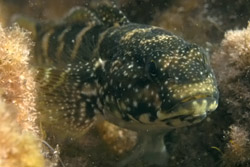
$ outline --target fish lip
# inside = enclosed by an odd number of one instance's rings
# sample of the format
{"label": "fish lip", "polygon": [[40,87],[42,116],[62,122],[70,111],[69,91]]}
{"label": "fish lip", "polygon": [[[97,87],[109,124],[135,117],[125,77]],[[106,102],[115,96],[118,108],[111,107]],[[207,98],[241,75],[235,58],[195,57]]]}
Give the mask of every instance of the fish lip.
{"label": "fish lip", "polygon": [[[199,94],[191,97],[188,97],[184,98],[181,100],[167,111],[172,112],[173,112],[173,110],[183,104],[188,103],[192,101],[201,99],[214,98],[216,101],[216,98],[210,95],[203,95]],[[199,97],[204,97],[202,98],[197,98]]]}
{"label": "fish lip", "polygon": [[[183,102],[182,100],[178,103],[176,104],[171,108],[165,111],[160,109],[157,113],[160,112],[164,114],[166,118],[161,119],[161,121],[166,121],[170,119],[173,119],[182,116],[191,116],[195,118],[195,117],[199,118],[197,117],[205,116],[204,118],[211,112],[213,111],[209,110],[208,109],[208,104],[211,105],[212,103],[216,105],[218,105],[218,99],[215,97],[210,95],[204,96],[203,94],[202,98],[196,98],[202,96],[196,96],[187,101]],[[197,110],[192,111],[194,110],[189,109],[189,108],[193,106],[189,104],[196,101],[197,102],[203,102],[201,101],[206,100],[208,103],[204,112],[199,113],[195,112]],[[185,106],[187,106],[187,113],[183,114],[177,111],[182,108],[185,109],[186,109]],[[159,119],[159,116],[158,117]]]}

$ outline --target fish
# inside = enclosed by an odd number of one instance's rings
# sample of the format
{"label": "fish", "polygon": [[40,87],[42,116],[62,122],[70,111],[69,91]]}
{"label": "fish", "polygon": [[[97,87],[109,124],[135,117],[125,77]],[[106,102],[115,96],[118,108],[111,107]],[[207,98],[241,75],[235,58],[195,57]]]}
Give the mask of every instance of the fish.
{"label": "fish", "polygon": [[[39,69],[36,79],[39,84],[40,105],[52,126],[56,124],[60,127],[67,126],[82,131],[92,125],[97,115],[114,124],[140,133],[144,138],[158,136],[156,140],[162,140],[159,147],[164,148],[163,137],[167,130],[188,126],[199,123],[217,108],[219,95],[215,76],[209,60],[209,55],[204,49],[197,45],[189,42],[160,27],[135,23],[131,22],[118,7],[113,5],[101,5],[92,10],[86,7],[75,7],[65,16],[57,21],[38,22],[29,18],[19,17],[15,19],[20,25],[32,31],[35,44],[32,63]],[[151,147],[145,145],[142,147],[149,147],[148,152],[152,151],[152,147],[157,148],[155,139]]]}

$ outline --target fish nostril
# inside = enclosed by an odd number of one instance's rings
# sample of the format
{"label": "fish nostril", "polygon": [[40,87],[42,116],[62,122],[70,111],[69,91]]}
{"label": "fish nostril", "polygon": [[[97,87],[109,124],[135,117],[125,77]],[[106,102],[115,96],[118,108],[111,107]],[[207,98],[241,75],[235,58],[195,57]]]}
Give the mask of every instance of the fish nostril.
{"label": "fish nostril", "polygon": [[192,46],[188,44],[184,47],[183,51],[186,53],[190,51],[191,47]]}

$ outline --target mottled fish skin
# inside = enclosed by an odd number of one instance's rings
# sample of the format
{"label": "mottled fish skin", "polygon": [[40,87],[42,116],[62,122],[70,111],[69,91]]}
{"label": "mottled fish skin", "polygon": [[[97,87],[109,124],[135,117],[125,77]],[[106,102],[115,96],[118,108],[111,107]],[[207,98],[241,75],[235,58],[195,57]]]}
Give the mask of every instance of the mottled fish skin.
{"label": "mottled fish skin", "polygon": [[[107,82],[103,84],[103,98],[106,114],[110,116],[110,120],[128,128],[136,130],[145,129],[161,130],[166,128],[187,126],[200,121],[205,118],[207,113],[215,110],[217,106],[218,94],[214,75],[209,63],[208,56],[203,49],[194,44],[191,44],[161,28],[145,25],[131,23],[118,27],[110,28],[101,41],[98,47],[100,58],[106,61],[105,68]],[[116,117],[127,121],[122,123]],[[126,122],[132,122],[135,124],[129,124]]]}
{"label": "mottled fish skin", "polygon": [[59,117],[66,120],[74,127],[86,127],[91,123],[95,114],[99,113],[108,120],[120,126],[135,130],[144,130],[163,131],[167,129],[190,125],[201,121],[209,113],[217,108],[218,102],[218,92],[215,77],[210,65],[207,53],[201,48],[182,39],[163,29],[153,26],[131,23],[116,7],[101,6],[92,12],[85,8],[78,8],[73,10],[61,22],[48,26],[41,23],[37,24],[35,55],[35,63],[49,67],[39,71],[38,79],[43,97],[42,101],[49,112],[51,121]]}

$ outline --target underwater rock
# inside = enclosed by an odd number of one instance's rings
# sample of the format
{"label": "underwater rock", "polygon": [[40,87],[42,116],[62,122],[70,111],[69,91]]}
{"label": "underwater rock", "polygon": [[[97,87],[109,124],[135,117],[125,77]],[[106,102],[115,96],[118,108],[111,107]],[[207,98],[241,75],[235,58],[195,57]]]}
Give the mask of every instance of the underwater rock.
{"label": "underwater rock", "polygon": [[223,158],[225,166],[250,166],[250,145],[249,147],[250,141],[249,131],[250,123],[250,80],[249,76],[250,64],[250,21],[248,27],[241,30],[231,30],[226,32],[224,40],[222,41],[220,49],[214,53],[213,58],[213,62],[217,77],[222,98],[221,97],[221,102],[223,106],[226,113],[231,115],[231,124],[226,132],[226,141],[229,141],[225,147]]}
{"label": "underwater rock", "polygon": [[12,167],[16,166],[21,167],[44,167],[45,163],[38,140],[38,128],[35,122],[37,116],[35,108],[35,101],[36,93],[35,89],[34,72],[30,69],[28,64],[30,49],[32,43],[29,37],[29,33],[16,26],[4,29],[0,25],[0,103],[0,167]]}
{"label": "underwater rock", "polygon": [[41,151],[41,147],[40,146],[37,138],[34,134],[26,132],[23,133],[16,120],[16,111],[17,111],[15,107],[11,105],[6,105],[3,101],[3,99],[0,99],[0,115],[1,113],[0,122],[0,166],[3,167],[16,167],[14,166],[23,167],[45,167],[45,162],[43,156],[40,151]]}
{"label": "underwater rock", "polygon": [[136,144],[137,139],[137,135],[136,132],[135,132],[125,129],[119,127],[106,121],[103,122],[98,124],[97,126],[101,136],[110,148],[111,150],[115,152],[115,154],[121,154],[121,155],[131,150]]}
{"label": "underwater rock", "polygon": [[[246,167],[250,166],[250,139],[249,130],[246,126],[238,125],[233,124],[233,125],[230,126],[229,129],[226,134],[228,138],[228,143],[224,151],[223,158],[223,166],[228,167],[232,167],[237,166],[242,167]],[[250,118],[249,116],[248,119]]]}
{"label": "underwater rock", "polygon": [[[241,118],[242,113],[239,114],[238,108],[244,112],[250,108],[250,95],[249,78],[250,54],[250,22],[248,28],[241,30],[233,30],[226,32],[225,37],[221,44],[221,48],[216,52],[214,53],[212,62],[216,70],[217,78],[218,82],[220,86],[220,90],[224,97],[223,99],[223,103],[227,104],[230,113],[232,113],[236,121],[239,115]],[[237,110],[238,111],[234,111],[236,106]]]}
{"label": "underwater rock", "polygon": [[2,29],[4,28],[0,27],[0,70],[1,78],[0,86],[1,98],[7,103],[11,103],[16,105],[18,111],[17,116],[17,120],[20,125],[24,131],[32,131],[33,133],[37,133],[37,125],[35,124],[36,116],[35,107],[35,103],[36,91],[34,78],[35,74],[29,67],[28,63],[29,59],[30,50],[32,43],[29,37],[29,33],[25,31],[18,27],[13,27]]}

